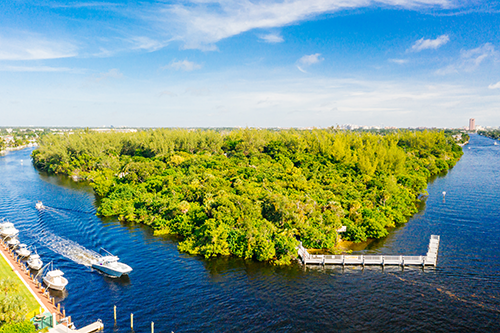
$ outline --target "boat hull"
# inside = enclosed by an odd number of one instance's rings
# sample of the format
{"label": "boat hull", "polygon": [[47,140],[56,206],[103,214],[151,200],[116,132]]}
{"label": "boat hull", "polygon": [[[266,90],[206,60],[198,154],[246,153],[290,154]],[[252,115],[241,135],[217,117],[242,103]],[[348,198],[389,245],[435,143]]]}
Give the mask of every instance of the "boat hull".
{"label": "boat hull", "polygon": [[28,262],[27,264],[30,269],[38,271],[39,270],[43,267],[43,263],[40,261],[38,262]]}
{"label": "boat hull", "polygon": [[128,275],[128,274],[131,270],[130,268],[130,271],[118,271],[108,267],[104,265],[94,264],[92,264],[92,268],[93,268],[102,272],[112,277],[116,277],[117,278],[122,276],[123,275]]}
{"label": "boat hull", "polygon": [[51,289],[60,291],[64,290],[67,283],[67,280],[66,283],[58,284],[53,283],[53,282],[48,279],[44,277],[43,280],[43,281],[47,287]]}

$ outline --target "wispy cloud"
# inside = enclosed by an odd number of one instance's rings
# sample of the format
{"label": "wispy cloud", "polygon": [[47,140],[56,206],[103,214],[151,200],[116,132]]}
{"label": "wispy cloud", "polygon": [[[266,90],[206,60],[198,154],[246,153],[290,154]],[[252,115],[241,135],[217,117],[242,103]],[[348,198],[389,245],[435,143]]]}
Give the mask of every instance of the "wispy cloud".
{"label": "wispy cloud", "polygon": [[475,70],[484,62],[488,60],[498,61],[499,57],[499,53],[491,43],[486,43],[479,47],[469,50],[463,50],[460,52],[460,56],[459,60],[452,64],[444,68],[438,70],[436,73],[442,75],[461,72],[471,72]]}
{"label": "wispy cloud", "polygon": [[423,50],[432,49],[436,49],[449,42],[450,40],[448,35],[442,35],[434,39],[426,39],[422,38],[416,41],[412,46],[410,50],[412,52],[419,52]]}
{"label": "wispy cloud", "polygon": [[173,32],[173,39],[183,42],[184,48],[191,49],[216,50],[215,43],[223,39],[257,28],[269,29],[288,25],[326,13],[338,12],[342,10],[373,6],[386,5],[401,8],[414,8],[434,6],[441,7],[447,7],[451,5],[451,0],[334,0],[327,1],[323,0],[291,0],[285,1],[277,0],[265,1],[235,0],[189,0],[176,4],[164,4],[157,8],[151,9],[150,13],[144,16],[152,17],[167,32]]}
{"label": "wispy cloud", "polygon": [[490,89],[500,89],[500,81],[494,84],[491,84],[487,87]]}
{"label": "wispy cloud", "polygon": [[309,67],[309,66],[320,62],[324,60],[324,58],[322,58],[320,53],[315,53],[317,54],[305,55],[297,61],[297,68],[301,71],[305,73],[307,73],[306,72],[305,68]]}
{"label": "wispy cloud", "polygon": [[185,60],[181,60],[177,61],[178,60],[173,60],[170,64],[163,67],[161,68],[164,69],[170,69],[186,71],[191,71],[202,68],[202,65],[194,62],[188,61],[186,58]]}
{"label": "wispy cloud", "polygon": [[76,46],[68,42],[62,41],[50,40],[35,34],[20,34],[19,36],[6,38],[7,37],[0,36],[0,60],[36,60],[51,59],[73,57],[77,55],[77,50]]}
{"label": "wispy cloud", "polygon": [[259,38],[268,43],[279,43],[284,42],[284,40],[282,36],[278,34],[268,34],[266,35],[259,35]]}
{"label": "wispy cloud", "polygon": [[408,63],[410,61],[407,59],[389,59],[389,62],[394,62],[392,63],[400,64],[400,65]]}
{"label": "wispy cloud", "polygon": [[151,52],[154,51],[158,50],[166,46],[168,43],[152,39],[148,37],[141,36],[139,37],[131,37],[129,41],[134,45],[133,49],[141,49],[146,50]]}
{"label": "wispy cloud", "polygon": [[63,72],[82,73],[86,71],[82,69],[69,68],[65,67],[61,67],[39,66],[3,66],[5,67],[0,67],[0,71],[23,72]]}

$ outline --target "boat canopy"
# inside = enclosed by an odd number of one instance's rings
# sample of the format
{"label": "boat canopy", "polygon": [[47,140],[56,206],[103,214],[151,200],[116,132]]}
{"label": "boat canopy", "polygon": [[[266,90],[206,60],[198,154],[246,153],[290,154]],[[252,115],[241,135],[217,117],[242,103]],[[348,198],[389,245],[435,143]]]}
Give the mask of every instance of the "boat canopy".
{"label": "boat canopy", "polygon": [[114,262],[119,260],[120,259],[116,256],[104,256],[100,258],[97,260],[100,262]]}
{"label": "boat canopy", "polygon": [[64,274],[61,270],[57,269],[56,270],[50,271],[48,272],[46,276],[49,277],[55,277],[64,275]]}

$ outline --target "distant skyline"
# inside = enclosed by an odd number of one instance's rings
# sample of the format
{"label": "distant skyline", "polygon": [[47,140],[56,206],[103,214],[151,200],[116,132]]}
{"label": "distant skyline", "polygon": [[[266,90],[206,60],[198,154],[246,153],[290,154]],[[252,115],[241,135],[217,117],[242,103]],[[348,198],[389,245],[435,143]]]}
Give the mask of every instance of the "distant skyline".
{"label": "distant skyline", "polygon": [[301,0],[259,1],[237,0],[127,1],[47,1],[12,0],[0,2],[0,126],[40,126],[221,127],[325,127],[346,124],[387,127],[464,127],[472,117],[482,126],[500,127],[500,1],[406,0]]}

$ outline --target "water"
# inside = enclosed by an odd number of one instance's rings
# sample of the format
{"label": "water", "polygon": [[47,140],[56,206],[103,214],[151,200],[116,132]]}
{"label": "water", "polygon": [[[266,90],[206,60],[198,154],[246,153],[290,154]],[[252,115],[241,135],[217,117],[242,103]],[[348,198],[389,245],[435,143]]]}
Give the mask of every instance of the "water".
{"label": "water", "polygon": [[[134,332],[150,332],[151,321],[155,321],[155,332],[322,332],[335,331],[352,332],[449,331],[486,332],[500,331],[500,180],[500,146],[493,146],[493,140],[473,135],[461,161],[445,176],[436,178],[428,187],[429,196],[419,212],[403,227],[393,230],[386,239],[374,242],[361,253],[425,255],[431,233],[441,235],[441,241],[437,268],[410,268],[350,267],[304,268],[298,265],[279,267],[233,258],[207,260],[177,252],[175,239],[153,237],[152,230],[145,226],[119,222],[115,219],[101,219],[95,216],[95,199],[90,188],[62,177],[48,176],[37,172],[28,161],[31,150],[13,151],[0,159],[0,218],[5,217],[15,224],[24,243],[35,245],[45,263],[53,260],[55,267],[62,269],[69,280],[66,293],[55,295],[79,328],[101,318],[106,332],[130,332],[130,313],[134,314]],[[119,279],[109,278],[89,268],[88,262],[102,246],[117,255],[134,269],[130,276]],[[40,199],[49,209],[37,211],[34,204]],[[117,306],[118,318],[116,326],[113,319],[113,305]]]}

